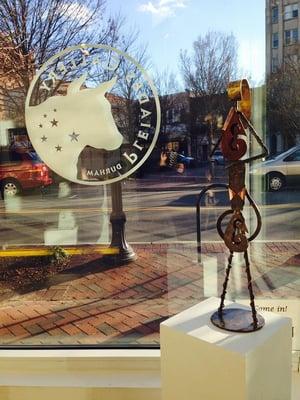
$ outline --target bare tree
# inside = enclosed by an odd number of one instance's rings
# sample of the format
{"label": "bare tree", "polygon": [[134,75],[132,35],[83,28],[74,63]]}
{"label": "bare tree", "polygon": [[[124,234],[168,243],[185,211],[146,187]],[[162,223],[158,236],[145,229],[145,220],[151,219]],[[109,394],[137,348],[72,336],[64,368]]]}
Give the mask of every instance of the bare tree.
{"label": "bare tree", "polygon": [[174,73],[167,69],[160,72],[157,72],[155,76],[154,81],[159,96],[161,112],[161,131],[163,134],[166,133],[170,113],[171,113],[179,107],[177,107],[179,100],[178,94],[179,90],[179,86],[178,82]]}
{"label": "bare tree", "polygon": [[237,42],[233,34],[227,34],[220,32],[211,31],[200,37],[193,43],[193,50],[191,55],[186,50],[180,52],[180,66],[186,89],[190,95],[190,105],[189,116],[192,147],[197,158],[207,160],[208,155],[219,134],[219,130],[223,116],[226,114],[229,105],[227,99],[224,95],[229,82],[235,79],[237,71]]}
{"label": "bare tree", "polygon": [[204,36],[199,36],[193,45],[193,52],[190,56],[187,51],[181,51],[180,56],[180,67],[187,90],[191,91],[196,97],[224,93],[228,82],[235,77],[237,69],[237,42],[233,34],[227,34],[220,32],[214,32],[210,31]]}
{"label": "bare tree", "polygon": [[267,116],[269,133],[274,134],[280,133],[283,137],[285,147],[289,147],[295,144],[300,137],[300,83],[299,79],[300,73],[300,62],[298,61],[287,60],[281,69],[271,75],[267,83]]}
{"label": "bare tree", "polygon": [[120,16],[109,18],[105,18],[105,0],[78,0],[77,2],[61,0],[0,0],[0,43],[1,47],[0,62],[0,94],[2,105],[2,112],[13,118],[23,118],[23,110],[24,100],[34,73],[48,58],[71,45],[82,43],[99,43],[113,45],[122,40],[120,29],[124,21]]}
{"label": "bare tree", "polygon": [[[129,62],[123,58],[120,63],[117,70],[116,70],[119,77],[124,78],[119,80],[117,87],[117,93],[122,99],[123,103],[123,107],[122,111],[118,113],[118,118],[123,128],[123,133],[130,141],[134,136],[137,125],[138,113],[136,97],[136,85],[137,85],[142,73],[138,67],[133,63]],[[140,66],[147,70],[150,66],[149,59],[147,53],[147,46],[141,45],[134,45],[138,36],[138,31],[133,31],[129,36],[129,40],[123,43],[125,50],[131,49],[130,54]]]}

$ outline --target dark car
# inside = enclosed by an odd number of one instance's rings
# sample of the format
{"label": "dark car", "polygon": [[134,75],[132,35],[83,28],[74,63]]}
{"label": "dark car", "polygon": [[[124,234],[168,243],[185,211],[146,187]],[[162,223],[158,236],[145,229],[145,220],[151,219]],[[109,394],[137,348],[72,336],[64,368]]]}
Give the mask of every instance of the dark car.
{"label": "dark car", "polygon": [[19,152],[7,150],[0,150],[0,188],[2,196],[15,196],[23,190],[40,187],[43,187],[51,184],[52,180],[49,169],[40,159],[36,153],[32,151],[24,152]]}
{"label": "dark car", "polygon": [[178,154],[177,157],[177,161],[178,163],[182,163],[187,167],[192,167],[194,162],[194,158],[192,157],[186,156],[182,154]]}
{"label": "dark car", "polygon": [[225,165],[225,160],[223,154],[221,150],[215,150],[214,154],[212,155],[211,160],[213,162],[217,165]]}

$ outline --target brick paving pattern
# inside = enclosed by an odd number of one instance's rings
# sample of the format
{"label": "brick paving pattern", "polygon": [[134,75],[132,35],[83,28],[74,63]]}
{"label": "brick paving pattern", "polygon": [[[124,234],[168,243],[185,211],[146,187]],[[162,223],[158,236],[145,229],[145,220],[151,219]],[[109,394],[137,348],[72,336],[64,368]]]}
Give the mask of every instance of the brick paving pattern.
{"label": "brick paving pattern", "polygon": [[[167,244],[137,245],[133,246],[139,257],[136,261],[126,265],[115,267],[108,266],[95,255],[95,259],[84,265],[78,266],[49,278],[45,287],[33,288],[25,293],[13,293],[0,302],[0,344],[13,345],[155,345],[159,345],[159,324],[166,318],[185,309],[211,295],[217,295],[221,293],[228,252],[222,243],[207,243],[203,245],[202,262],[199,262],[195,244]],[[251,269],[256,298],[300,298],[300,242],[278,243],[257,243],[250,244]],[[236,256],[229,287],[228,298],[247,298],[248,294],[242,258]]]}

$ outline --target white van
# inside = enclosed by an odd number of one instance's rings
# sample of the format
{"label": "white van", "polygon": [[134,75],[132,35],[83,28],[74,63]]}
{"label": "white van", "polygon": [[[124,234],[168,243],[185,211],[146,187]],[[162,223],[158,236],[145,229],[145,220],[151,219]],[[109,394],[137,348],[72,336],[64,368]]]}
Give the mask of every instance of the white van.
{"label": "white van", "polygon": [[300,144],[279,155],[275,157],[254,165],[250,170],[250,175],[255,178],[259,176],[260,177],[265,178],[266,188],[271,191],[277,191],[281,190],[284,186],[295,186],[300,188]]}

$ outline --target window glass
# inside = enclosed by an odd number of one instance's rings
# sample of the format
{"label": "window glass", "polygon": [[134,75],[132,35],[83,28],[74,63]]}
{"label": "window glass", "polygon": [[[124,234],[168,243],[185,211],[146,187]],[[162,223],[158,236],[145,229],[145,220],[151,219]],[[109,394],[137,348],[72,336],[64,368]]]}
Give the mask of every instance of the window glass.
{"label": "window glass", "polygon": [[279,66],[278,57],[273,57],[272,60],[272,72],[276,72],[277,71]]}
{"label": "window glass", "polygon": [[285,44],[288,45],[293,44],[298,42],[298,29],[294,29],[290,30],[286,30],[285,33]]}
{"label": "window glass", "polygon": [[293,28],[292,33],[293,42],[296,43],[298,42],[298,29],[294,29]]}
{"label": "window glass", "polygon": [[272,47],[274,48],[278,48],[279,44],[279,39],[278,32],[276,32],[272,34]]}
{"label": "window glass", "polygon": [[14,152],[1,151],[1,164],[12,162],[21,162],[22,160],[22,155],[18,153]]}
{"label": "window glass", "polygon": [[299,17],[298,16],[298,4],[294,3],[296,4],[286,5],[284,8],[284,18],[285,20],[295,18]]}
{"label": "window glass", "polygon": [[[283,300],[299,302],[299,184],[298,157],[288,170],[285,160],[292,148],[299,155],[300,113],[299,58],[295,57],[295,47],[283,48],[298,41],[298,29],[290,29],[295,21],[282,22],[299,14],[296,5],[285,6],[283,13],[270,1],[253,0],[245,15],[245,4],[240,1],[229,1],[89,0],[85,1],[27,0],[20,2],[8,0],[0,2],[1,27],[0,36],[0,223],[0,346],[81,347],[158,347],[160,342],[159,325],[167,318],[211,296],[220,297],[230,250],[219,233],[233,227],[230,219],[232,194],[227,189],[232,163],[242,158],[246,170],[237,177],[241,183],[236,204],[242,204],[246,188],[260,208],[263,228],[248,247],[257,307],[272,306],[280,299],[282,310],[287,304]],[[227,298],[249,305],[249,294],[242,253],[235,253]],[[243,101],[237,107],[236,100],[228,97],[228,87],[237,87],[239,92],[247,79],[251,88],[251,116]],[[243,209],[248,241],[259,223],[247,199]],[[228,119],[232,108],[240,123],[238,133]],[[265,154],[261,141],[267,145],[270,155]],[[233,161],[237,151],[242,153]]]}
{"label": "window glass", "polygon": [[272,23],[278,23],[278,6],[274,6],[273,8],[272,6]]}
{"label": "window glass", "polygon": [[299,150],[295,152],[294,152],[285,159],[285,161],[300,161],[300,150]]}

